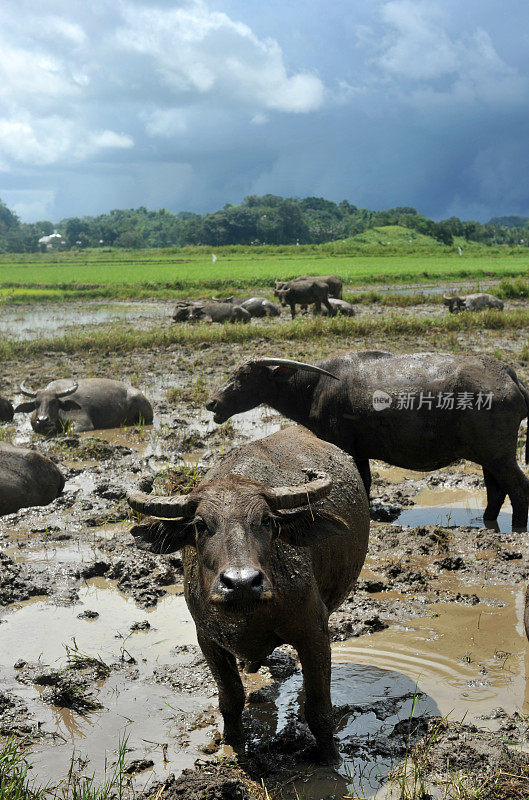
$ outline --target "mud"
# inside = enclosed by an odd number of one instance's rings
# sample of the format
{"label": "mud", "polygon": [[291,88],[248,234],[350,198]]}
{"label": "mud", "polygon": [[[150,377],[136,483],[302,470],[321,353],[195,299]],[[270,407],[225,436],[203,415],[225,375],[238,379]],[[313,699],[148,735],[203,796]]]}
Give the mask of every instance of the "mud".
{"label": "mud", "polygon": [[[369,554],[356,591],[330,619],[333,648],[333,699],[342,764],[334,771],[315,765],[312,739],[302,717],[302,679],[294,650],[282,647],[257,674],[243,676],[249,699],[243,720],[249,737],[248,751],[237,767],[230,765],[234,754],[221,743],[216,688],[196,643],[195,631],[182,595],[182,570],[179,555],[157,556],[133,549],[129,532],[133,519],[124,499],[127,487],[184,492],[219,455],[236,444],[274,432],[288,421],[262,407],[216,427],[204,407],[205,396],[243,359],[264,354],[312,360],[342,349],[462,349],[499,355],[511,362],[522,379],[529,383],[529,365],[512,357],[526,344],[528,331],[489,333],[461,333],[445,338],[316,341],[185,347],[127,353],[89,352],[79,356],[48,352],[23,364],[6,361],[0,383],[2,394],[12,397],[22,376],[37,385],[61,376],[113,376],[134,383],[154,402],[155,425],[46,439],[34,435],[25,416],[2,427],[2,434],[22,444],[32,444],[59,463],[67,478],[64,494],[46,508],[30,508],[0,519],[0,736],[13,734],[32,745],[33,774],[44,783],[59,785],[74,757],[79,773],[104,777],[104,764],[115,761],[119,736],[128,735],[127,776],[138,791],[161,791],[160,797],[263,797],[262,780],[273,796],[321,798],[362,791],[372,797],[408,748],[409,720],[413,708],[413,741],[418,741],[440,715],[450,714],[450,724],[466,719],[462,734],[479,745],[529,709],[526,697],[527,647],[521,624],[524,586],[529,578],[528,534],[510,533],[510,506],[503,508],[499,532],[482,528],[484,497],[481,470],[469,463],[425,475],[373,463],[372,526]],[[438,759],[462,751],[460,735],[448,729]],[[146,315],[141,324],[159,324],[160,317]],[[360,306],[359,314],[380,313],[375,307]],[[30,321],[33,307],[21,310]],[[475,756],[468,769],[484,761]],[[98,673],[92,659],[101,659]]]}

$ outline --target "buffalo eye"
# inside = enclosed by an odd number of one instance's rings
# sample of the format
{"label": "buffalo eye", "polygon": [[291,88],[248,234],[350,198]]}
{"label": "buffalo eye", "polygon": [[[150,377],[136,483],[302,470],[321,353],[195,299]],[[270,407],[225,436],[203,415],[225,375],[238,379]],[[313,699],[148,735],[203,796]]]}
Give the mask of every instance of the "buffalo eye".
{"label": "buffalo eye", "polygon": [[197,536],[201,537],[203,536],[212,535],[212,533],[205,522],[202,518],[196,518],[194,521],[195,531],[196,529]]}
{"label": "buffalo eye", "polygon": [[261,526],[267,529],[267,530],[271,530],[273,526],[273,519],[272,517],[269,513],[265,512],[261,520]]}

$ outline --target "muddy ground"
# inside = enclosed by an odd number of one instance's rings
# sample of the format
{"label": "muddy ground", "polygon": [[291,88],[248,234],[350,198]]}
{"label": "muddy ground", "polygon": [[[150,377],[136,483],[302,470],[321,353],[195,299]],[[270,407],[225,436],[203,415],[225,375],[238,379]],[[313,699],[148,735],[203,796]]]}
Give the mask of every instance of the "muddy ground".
{"label": "muddy ground", "polygon": [[[375,795],[390,769],[398,768],[411,745],[437,726],[436,745],[425,768],[435,782],[442,758],[486,781],[490,765],[509,762],[506,737],[515,749],[527,739],[521,715],[529,710],[526,688],[528,657],[521,623],[523,591],[529,577],[528,534],[510,533],[510,506],[503,507],[499,532],[483,529],[479,514],[485,501],[481,473],[475,465],[462,463],[434,473],[418,474],[374,463],[373,518],[368,559],[354,593],[330,619],[334,663],[333,689],[338,741],[343,762],[335,771],[314,764],[311,738],[300,714],[301,677],[295,651],[282,647],[258,673],[245,677],[249,700],[244,716],[250,739],[246,758],[235,767],[230,750],[221,744],[216,689],[198,648],[193,624],[183,599],[180,556],[155,556],[132,549],[131,516],[123,497],[128,486],[155,484],[162,492],[196,479],[222,453],[236,444],[271,433],[288,421],[262,407],[216,427],[203,406],[206,397],[242,359],[264,354],[313,359],[345,349],[434,350],[452,349],[503,356],[529,384],[529,364],[516,359],[527,341],[528,330],[454,334],[444,340],[437,334],[393,340],[337,340],[296,343],[267,341],[265,321],[262,339],[250,344],[171,348],[128,353],[90,352],[77,356],[54,351],[3,365],[0,393],[13,398],[23,377],[35,387],[57,377],[115,376],[142,388],[155,407],[155,425],[44,439],[33,434],[26,416],[2,427],[3,437],[36,447],[59,463],[67,478],[64,494],[46,508],[27,509],[0,519],[0,736],[15,735],[30,746],[35,780],[58,786],[70,768],[81,774],[102,776],[115,759],[119,738],[127,737],[127,774],[135,789],[163,798],[245,798],[262,796],[261,783],[276,797],[331,798],[353,792],[366,797]],[[156,318],[151,304],[136,304],[147,325],[168,325],[171,303],[161,303]],[[402,313],[446,313],[438,306],[420,306]],[[384,313],[378,306],[361,306],[360,314]],[[24,320],[30,319],[33,307],[18,309]],[[8,335],[17,336],[13,320]],[[465,751],[465,764],[456,760]]]}

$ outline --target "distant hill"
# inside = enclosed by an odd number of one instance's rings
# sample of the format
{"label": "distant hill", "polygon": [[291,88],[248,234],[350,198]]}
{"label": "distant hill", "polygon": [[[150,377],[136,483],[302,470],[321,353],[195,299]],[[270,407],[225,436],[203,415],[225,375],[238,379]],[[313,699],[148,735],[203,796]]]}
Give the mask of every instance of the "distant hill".
{"label": "distant hill", "polygon": [[509,216],[495,217],[491,218],[488,223],[489,225],[504,226],[508,228],[520,228],[527,227],[529,222],[529,217],[516,216]]}
{"label": "distant hill", "polygon": [[443,244],[432,236],[426,235],[415,230],[398,225],[389,225],[371,228],[353,237],[350,237],[347,241],[356,245],[364,245],[369,247],[376,245],[401,249],[402,247],[407,248],[410,244],[414,250],[423,248],[429,250],[436,248],[443,249]]}

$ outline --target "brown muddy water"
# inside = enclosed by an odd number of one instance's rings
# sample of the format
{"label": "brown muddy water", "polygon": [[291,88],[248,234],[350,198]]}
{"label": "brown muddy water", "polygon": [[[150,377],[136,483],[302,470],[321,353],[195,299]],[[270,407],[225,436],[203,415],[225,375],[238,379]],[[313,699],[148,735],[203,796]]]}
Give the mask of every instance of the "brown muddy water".
{"label": "brown muddy water", "polygon": [[[118,376],[140,387],[156,407],[154,426],[100,431],[48,440],[33,435],[26,415],[5,427],[21,445],[30,443],[57,459],[67,475],[64,495],[45,509],[29,509],[0,519],[0,554],[21,569],[0,608],[0,692],[19,700],[26,708],[11,725],[31,742],[32,775],[39,783],[58,784],[70,770],[100,778],[115,761],[119,738],[127,737],[127,763],[137,767],[131,778],[140,789],[205,759],[232,754],[217,741],[220,727],[216,688],[198,650],[194,626],[183,599],[180,566],[161,557],[149,560],[131,551],[124,490],[146,474],[162,478],[175,467],[196,467],[200,473],[231,446],[272,433],[288,422],[263,407],[236,417],[226,426],[215,426],[201,399],[168,402],[167,390],[176,387],[193,393],[198,375],[213,387],[222,381],[229,366],[268,345],[259,344],[237,349],[83,356],[46,355],[23,366],[53,378],[55,368],[83,377],[88,373]],[[271,666],[244,678],[249,697],[245,723],[250,733],[250,752],[270,742],[269,763],[294,753],[294,763],[282,774],[283,797],[307,800],[352,794],[382,797],[379,787],[391,766],[402,759],[408,721],[441,714],[495,731],[504,715],[529,712],[527,646],[522,627],[524,585],[529,575],[528,534],[510,534],[510,506],[502,509],[499,532],[481,529],[485,497],[480,468],[464,463],[436,473],[421,474],[374,463],[373,500],[391,508],[393,523],[373,521],[369,555],[355,596],[331,618],[333,667],[332,693],[342,762],[336,770],[317,767],[302,751],[308,737],[301,718],[302,682],[297,663],[277,675]],[[87,687],[100,707],[82,712],[49,702],[48,686],[41,683],[50,670],[73,675],[71,652],[101,659],[110,669],[102,676],[86,672]],[[20,378],[21,364],[6,364],[4,378],[14,387]]]}
{"label": "brown muddy water", "polygon": [[3,305],[0,317],[0,335],[10,339],[27,340],[43,337],[51,337],[82,327],[99,325],[117,322],[122,322],[142,327],[147,325],[150,321],[168,316],[172,310],[174,303],[163,301],[150,302],[142,301],[135,302],[94,300],[72,302],[66,304],[41,303],[14,305]]}

